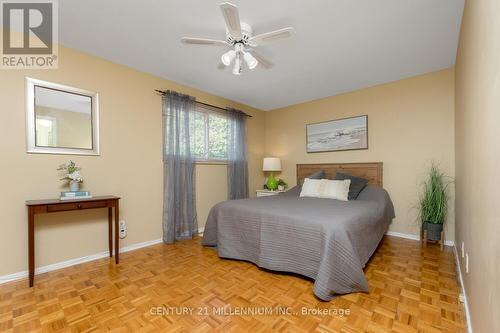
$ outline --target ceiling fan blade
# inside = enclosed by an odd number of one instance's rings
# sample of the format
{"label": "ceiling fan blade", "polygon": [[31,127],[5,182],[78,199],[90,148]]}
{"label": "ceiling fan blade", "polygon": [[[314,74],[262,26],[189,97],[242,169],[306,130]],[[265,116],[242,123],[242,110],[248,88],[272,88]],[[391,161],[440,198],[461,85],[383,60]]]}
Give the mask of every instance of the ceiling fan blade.
{"label": "ceiling fan blade", "polygon": [[249,51],[258,61],[261,66],[267,69],[269,69],[273,67],[275,65],[270,61],[268,60],[264,57],[258,53],[252,50],[253,51]]}
{"label": "ceiling fan blade", "polygon": [[288,28],[284,28],[277,30],[261,34],[251,37],[249,41],[251,45],[257,46],[258,45],[264,45],[281,39],[288,38],[292,36],[295,30],[291,27],[286,27]]}
{"label": "ceiling fan blade", "polygon": [[220,7],[225,20],[227,29],[232,38],[236,40],[242,40],[242,35],[240,22],[238,8],[234,5],[228,2],[220,3]]}
{"label": "ceiling fan blade", "polygon": [[228,45],[226,41],[202,38],[182,37],[180,41],[186,44],[206,45],[222,46],[226,46]]}

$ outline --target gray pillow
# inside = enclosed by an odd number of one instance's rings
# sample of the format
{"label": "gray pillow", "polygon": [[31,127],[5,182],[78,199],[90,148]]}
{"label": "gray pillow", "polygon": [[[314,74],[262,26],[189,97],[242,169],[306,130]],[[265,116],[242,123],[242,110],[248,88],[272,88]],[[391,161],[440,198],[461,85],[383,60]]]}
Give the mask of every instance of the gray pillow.
{"label": "gray pillow", "polygon": [[335,180],[341,180],[350,179],[351,181],[348,197],[348,200],[355,200],[363,189],[367,186],[368,182],[368,180],[363,178],[352,176],[348,174],[337,172],[335,178]]}
{"label": "gray pillow", "polygon": [[[315,179],[323,179],[325,178],[325,174],[323,170],[322,170],[315,172],[304,178]],[[301,185],[303,184],[304,180],[302,180]]]}

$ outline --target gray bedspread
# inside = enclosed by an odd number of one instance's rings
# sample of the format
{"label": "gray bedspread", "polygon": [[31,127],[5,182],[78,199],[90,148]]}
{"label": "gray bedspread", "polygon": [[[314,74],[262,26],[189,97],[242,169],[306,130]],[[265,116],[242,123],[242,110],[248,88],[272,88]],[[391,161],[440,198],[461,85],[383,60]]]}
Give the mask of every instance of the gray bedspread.
{"label": "gray bedspread", "polygon": [[285,193],[273,196],[222,202],[213,207],[209,214],[203,236],[203,245],[216,246],[220,257],[250,261],[263,268],[277,271],[292,272],[314,279],[314,294],[322,300],[331,300],[337,295],[358,291],[368,291],[368,284],[362,269],[376,249],[391,221],[395,217],[393,205],[388,194],[382,187],[368,186],[360,194],[356,200],[346,202],[332,199],[306,198],[299,198],[300,187],[296,187]]}

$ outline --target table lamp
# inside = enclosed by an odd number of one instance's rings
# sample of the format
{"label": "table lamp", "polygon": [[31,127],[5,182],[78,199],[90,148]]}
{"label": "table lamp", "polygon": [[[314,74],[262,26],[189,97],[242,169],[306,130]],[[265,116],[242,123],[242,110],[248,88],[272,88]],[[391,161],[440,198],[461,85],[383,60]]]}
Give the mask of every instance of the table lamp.
{"label": "table lamp", "polygon": [[266,172],[270,172],[270,174],[267,180],[266,184],[268,189],[273,190],[277,189],[277,182],[273,174],[274,171],[281,171],[281,162],[280,158],[274,157],[265,157],[263,161],[263,171]]}

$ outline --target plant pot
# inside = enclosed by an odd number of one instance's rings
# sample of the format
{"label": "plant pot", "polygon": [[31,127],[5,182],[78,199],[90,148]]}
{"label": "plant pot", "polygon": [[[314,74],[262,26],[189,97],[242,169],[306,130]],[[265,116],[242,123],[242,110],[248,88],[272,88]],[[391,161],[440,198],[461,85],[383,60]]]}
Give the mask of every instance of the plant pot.
{"label": "plant pot", "polygon": [[284,191],[285,190],[285,186],[283,185],[278,185],[278,190],[280,191]]}
{"label": "plant pot", "polygon": [[442,224],[434,223],[428,221],[424,221],[422,226],[423,230],[427,230],[427,239],[433,241],[437,241],[441,239],[441,233],[443,226]]}
{"label": "plant pot", "polygon": [[77,181],[70,181],[70,190],[71,192],[75,192],[79,191],[80,183]]}

